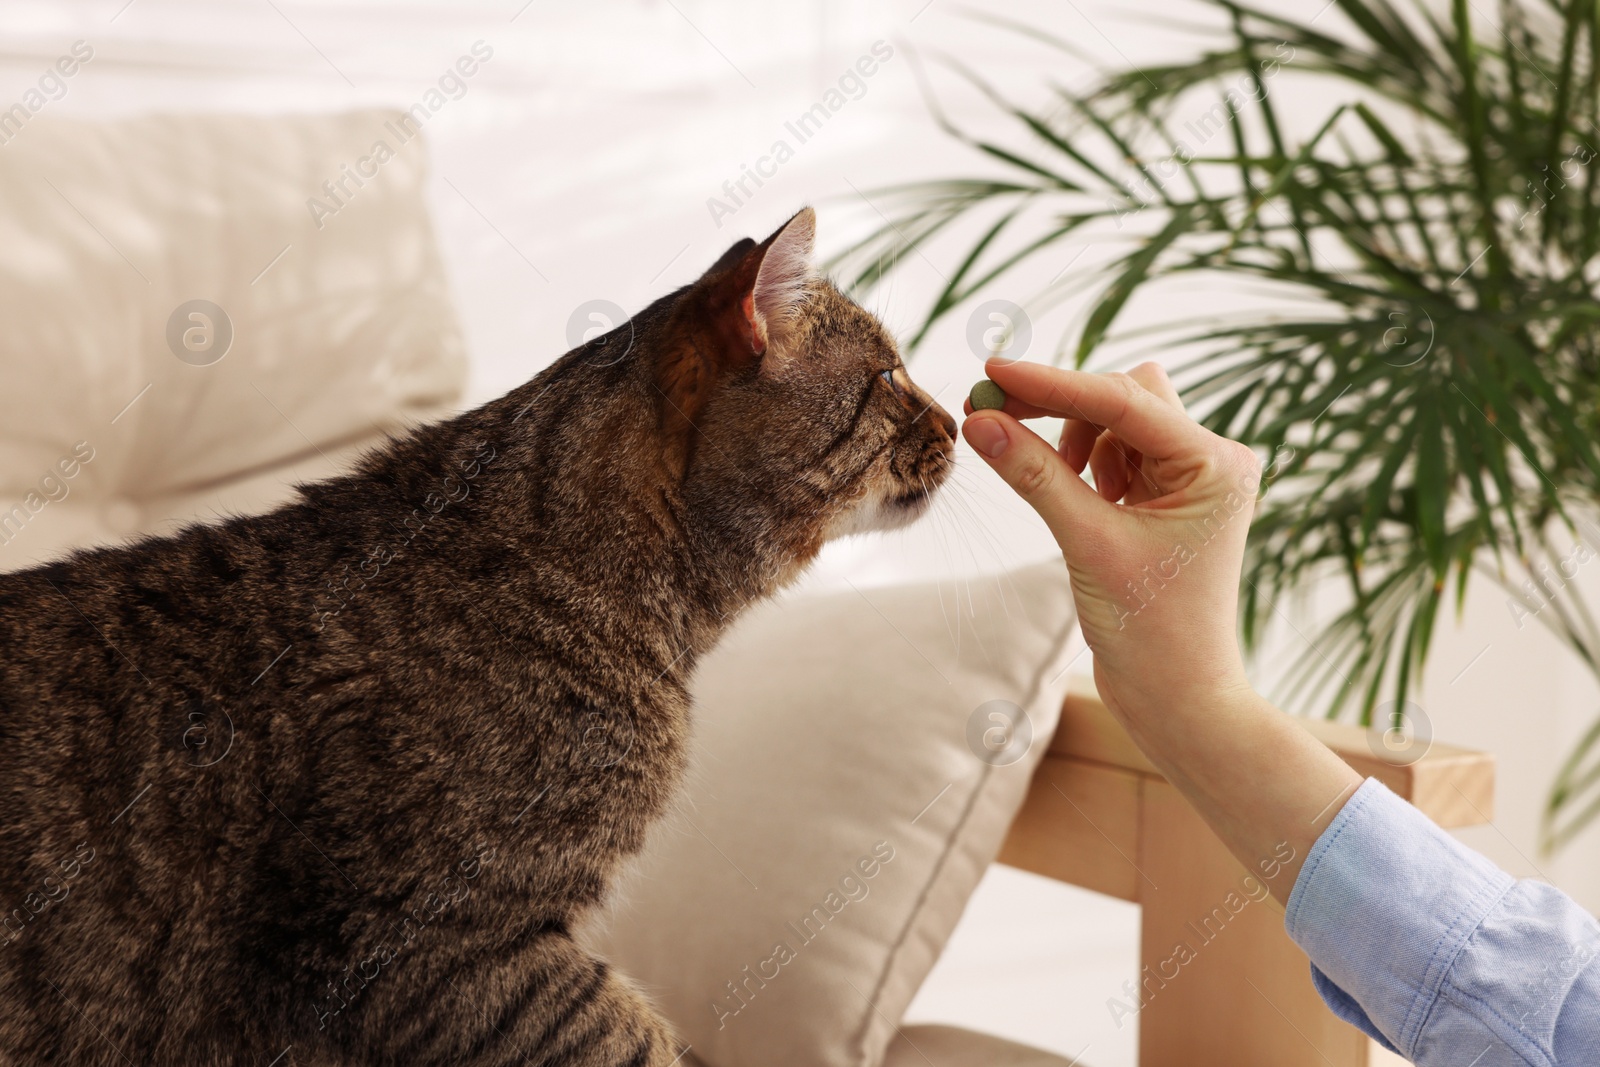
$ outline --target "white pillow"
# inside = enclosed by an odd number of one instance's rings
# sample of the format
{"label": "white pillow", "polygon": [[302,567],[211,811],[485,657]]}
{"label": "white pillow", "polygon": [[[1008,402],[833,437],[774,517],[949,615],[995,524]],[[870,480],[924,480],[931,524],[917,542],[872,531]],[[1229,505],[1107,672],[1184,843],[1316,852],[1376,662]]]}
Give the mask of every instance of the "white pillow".
{"label": "white pillow", "polygon": [[[690,778],[675,812],[659,824],[612,907],[597,919],[591,942],[653,997],[707,1067],[863,1067],[880,1063],[904,1011],[932,966],[987,865],[996,854],[1054,727],[1064,692],[1065,648],[1076,626],[1065,567],[1056,559],[993,578],[789,598],[755,609],[704,662],[695,679],[696,718]],[[1031,726],[1031,746],[1004,730],[1005,703],[1021,709]]]}
{"label": "white pillow", "polygon": [[[211,506],[192,495],[291,463],[305,476],[324,476],[350,454],[340,448],[443,413],[459,394],[466,370],[464,347],[426,209],[426,151],[420,135],[401,143],[393,111],[275,117],[157,115],[110,122],[42,117],[29,121],[0,151],[0,429],[0,547],[0,568],[8,569],[66,546],[122,535],[183,511]],[[232,326],[232,344],[221,355],[219,319],[207,350],[205,324],[179,309],[195,299],[221,306]],[[396,149],[392,158],[376,163],[379,140]],[[176,322],[179,352],[168,335]]]}

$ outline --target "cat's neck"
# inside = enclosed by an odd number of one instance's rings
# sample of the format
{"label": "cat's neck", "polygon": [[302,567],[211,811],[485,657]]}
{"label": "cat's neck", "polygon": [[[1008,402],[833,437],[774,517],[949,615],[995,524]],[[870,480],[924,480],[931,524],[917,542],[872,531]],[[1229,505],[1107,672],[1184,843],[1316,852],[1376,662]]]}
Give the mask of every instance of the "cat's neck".
{"label": "cat's neck", "polygon": [[613,392],[605,405],[584,405],[585,390],[628,388],[628,381],[558,374],[559,366],[506,396],[399,443],[366,472],[374,483],[412,503],[447,502],[438,514],[449,524],[437,546],[443,568],[458,560],[494,560],[493,568],[457,567],[448,577],[459,584],[463,571],[485,574],[484,581],[523,585],[540,596],[590,604],[573,625],[591,628],[596,640],[652,644],[679,650],[684,668],[709,649],[743,610],[794,579],[815,550],[772,535],[782,524],[762,511],[759,495],[727,500],[726,506],[749,509],[748,522],[707,524],[662,462],[654,423],[657,411],[644,395],[629,404],[626,393]]}

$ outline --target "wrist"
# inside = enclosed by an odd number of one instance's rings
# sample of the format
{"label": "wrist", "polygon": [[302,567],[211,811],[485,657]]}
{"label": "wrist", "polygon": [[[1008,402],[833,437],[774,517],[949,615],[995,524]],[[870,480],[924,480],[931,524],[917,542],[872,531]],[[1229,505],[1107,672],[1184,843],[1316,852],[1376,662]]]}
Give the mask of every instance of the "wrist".
{"label": "wrist", "polygon": [[1137,686],[1114,686],[1106,705],[1134,742],[1169,779],[1181,788],[1189,780],[1233,773],[1227,768],[1238,766],[1240,753],[1271,735],[1282,713],[1256,692],[1241,672],[1224,674],[1199,682],[1189,679],[1182,685],[1160,686],[1157,678]]}
{"label": "wrist", "polygon": [[1103,671],[1096,662],[1096,681],[1102,698],[1117,717],[1130,728],[1148,723],[1168,723],[1183,719],[1214,720],[1220,716],[1232,717],[1240,712],[1271,707],[1253,688],[1240,662],[1221,661],[1212,670],[1158,671]]}

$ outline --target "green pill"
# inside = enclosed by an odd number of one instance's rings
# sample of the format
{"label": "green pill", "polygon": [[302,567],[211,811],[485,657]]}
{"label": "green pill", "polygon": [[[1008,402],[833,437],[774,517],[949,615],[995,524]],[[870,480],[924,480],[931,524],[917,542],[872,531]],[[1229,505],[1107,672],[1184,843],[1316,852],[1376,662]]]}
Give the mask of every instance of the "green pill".
{"label": "green pill", "polygon": [[1002,409],[1006,400],[1006,394],[993,380],[985,379],[976,383],[972,388],[969,395],[973,410],[994,409]]}

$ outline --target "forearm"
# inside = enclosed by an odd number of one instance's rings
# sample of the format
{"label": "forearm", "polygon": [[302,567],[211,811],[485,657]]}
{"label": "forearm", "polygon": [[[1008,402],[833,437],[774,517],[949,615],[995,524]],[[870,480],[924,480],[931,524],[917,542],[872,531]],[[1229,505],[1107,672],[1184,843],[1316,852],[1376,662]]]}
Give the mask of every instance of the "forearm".
{"label": "forearm", "polygon": [[1255,871],[1265,859],[1290,855],[1279,876],[1268,880],[1272,893],[1286,904],[1306,857],[1319,836],[1362,782],[1362,777],[1290,718],[1250,689],[1242,689],[1169,700],[1115,702],[1112,709],[1137,744],[1182,794],[1245,867]]}

